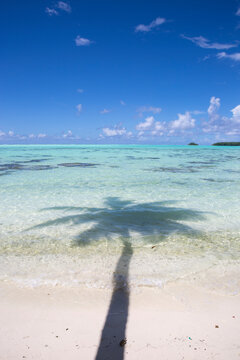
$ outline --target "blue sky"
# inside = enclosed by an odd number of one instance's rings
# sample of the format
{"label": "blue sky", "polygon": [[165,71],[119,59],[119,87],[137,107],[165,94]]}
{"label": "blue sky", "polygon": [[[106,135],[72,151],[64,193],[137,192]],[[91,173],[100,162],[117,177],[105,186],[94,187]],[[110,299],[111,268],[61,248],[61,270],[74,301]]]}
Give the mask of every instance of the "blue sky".
{"label": "blue sky", "polygon": [[240,2],[233,0],[190,1],[114,0],[28,1],[13,0],[1,3],[0,24],[1,53],[0,66],[0,143],[119,143],[184,144],[192,140],[205,145],[220,140],[235,141],[240,139]]}

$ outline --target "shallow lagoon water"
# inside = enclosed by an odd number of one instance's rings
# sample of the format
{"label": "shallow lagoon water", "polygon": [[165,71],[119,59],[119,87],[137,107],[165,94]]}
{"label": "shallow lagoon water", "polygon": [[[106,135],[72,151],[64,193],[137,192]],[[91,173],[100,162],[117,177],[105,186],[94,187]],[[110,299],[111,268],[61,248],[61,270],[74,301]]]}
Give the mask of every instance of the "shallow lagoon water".
{"label": "shallow lagoon water", "polygon": [[217,292],[236,294],[240,292],[240,205],[240,148],[225,147],[137,146],[50,145],[36,146],[0,146],[0,277],[2,281],[13,282],[23,286],[40,286],[45,284],[67,286],[111,287],[111,277],[124,244],[130,243],[133,250],[130,267],[129,281],[132,288],[144,286],[162,287],[168,282],[187,281]]}

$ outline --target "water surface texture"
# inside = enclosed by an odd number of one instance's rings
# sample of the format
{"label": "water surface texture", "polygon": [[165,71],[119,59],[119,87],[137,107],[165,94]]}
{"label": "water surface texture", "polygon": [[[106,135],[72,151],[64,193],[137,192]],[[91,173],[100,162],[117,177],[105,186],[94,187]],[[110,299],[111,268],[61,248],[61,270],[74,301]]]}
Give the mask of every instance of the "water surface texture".
{"label": "water surface texture", "polygon": [[[67,146],[60,145],[36,146],[0,146],[0,280],[17,283],[22,286],[40,286],[45,284],[63,286],[112,287],[112,275],[123,249],[131,249],[131,260],[128,277],[129,285],[133,288],[144,286],[163,287],[167,282],[188,281],[218,292],[237,294],[240,290],[240,204],[240,148],[226,147],[144,146],[95,146],[91,145]],[[118,283],[124,285],[124,271],[119,271],[119,277],[123,277]]]}

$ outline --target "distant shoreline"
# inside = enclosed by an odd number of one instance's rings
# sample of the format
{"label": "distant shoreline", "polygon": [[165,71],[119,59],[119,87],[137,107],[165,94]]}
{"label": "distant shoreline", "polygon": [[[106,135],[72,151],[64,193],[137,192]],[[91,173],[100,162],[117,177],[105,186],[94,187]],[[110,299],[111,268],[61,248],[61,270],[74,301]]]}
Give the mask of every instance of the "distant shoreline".
{"label": "distant shoreline", "polygon": [[240,142],[220,142],[212,144],[214,146],[240,146]]}
{"label": "distant shoreline", "polygon": [[[67,144],[61,143],[57,144],[47,143],[17,143],[13,144],[1,143],[0,147],[8,147],[13,146],[11,147],[31,146],[35,147],[40,146],[47,146],[51,147],[58,146],[66,146],[73,147],[80,146],[78,147],[87,146],[91,147],[93,146],[106,147],[110,146],[117,147],[123,146],[121,147],[184,147],[189,148],[190,144],[119,144],[115,143],[107,144],[98,144],[94,143],[90,144],[80,143],[65,143]],[[220,143],[208,144],[195,144],[198,146],[190,146],[193,147],[209,147],[209,148],[213,146],[240,146],[240,142],[218,142]]]}

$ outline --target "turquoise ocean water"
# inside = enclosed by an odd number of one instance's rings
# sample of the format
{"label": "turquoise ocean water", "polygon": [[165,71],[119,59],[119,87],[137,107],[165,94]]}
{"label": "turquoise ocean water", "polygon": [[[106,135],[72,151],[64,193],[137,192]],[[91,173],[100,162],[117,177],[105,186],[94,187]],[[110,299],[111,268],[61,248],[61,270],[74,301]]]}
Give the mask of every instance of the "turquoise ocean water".
{"label": "turquoise ocean water", "polygon": [[0,146],[0,281],[16,283],[20,286],[40,286],[45,285],[107,288],[111,287],[111,277],[124,244],[130,244],[133,254],[129,268],[129,282],[131,287],[136,288],[143,286],[161,287],[170,282],[183,281],[196,284],[209,290],[233,295],[240,292],[240,147],[138,146],[51,145],[36,146]]}

